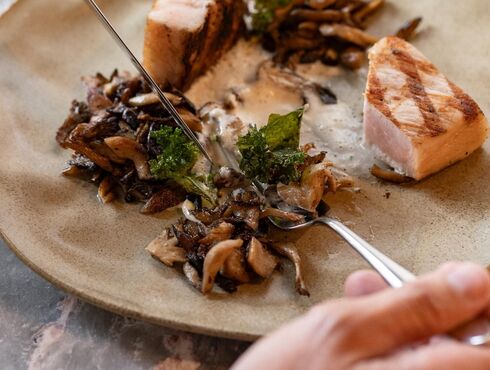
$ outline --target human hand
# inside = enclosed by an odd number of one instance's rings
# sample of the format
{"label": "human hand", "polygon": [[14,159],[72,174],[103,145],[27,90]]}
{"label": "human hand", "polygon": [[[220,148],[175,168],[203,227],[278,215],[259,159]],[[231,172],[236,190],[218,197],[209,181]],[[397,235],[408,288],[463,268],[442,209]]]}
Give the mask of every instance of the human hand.
{"label": "human hand", "polygon": [[347,279],[345,289],[347,298],[323,303],[312,308],[309,312],[255,343],[234,365],[233,370],[254,369],[304,369],[371,370],[414,369],[420,370],[463,369],[490,369],[490,348],[469,346],[446,337],[434,337],[445,333],[481,314],[490,312],[490,276],[484,268],[470,263],[449,263],[432,273],[423,276],[399,289],[389,289],[379,275],[367,271],[355,273]]}

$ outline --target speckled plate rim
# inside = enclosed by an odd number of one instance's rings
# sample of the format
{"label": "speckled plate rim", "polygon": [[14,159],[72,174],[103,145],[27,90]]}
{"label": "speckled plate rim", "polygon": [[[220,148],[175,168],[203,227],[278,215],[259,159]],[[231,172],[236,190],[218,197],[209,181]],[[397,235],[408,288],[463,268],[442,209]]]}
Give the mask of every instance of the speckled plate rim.
{"label": "speckled plate rim", "polygon": [[20,251],[0,226],[0,237],[14,254],[30,269],[53,285],[69,294],[71,294],[82,300],[100,308],[122,316],[129,317],[138,320],[143,320],[150,323],[173,329],[180,330],[197,334],[212,336],[222,338],[252,342],[260,338],[260,336],[231,331],[209,328],[211,327],[196,325],[189,325],[176,319],[169,320],[156,316],[144,314],[142,311],[134,310],[114,303],[110,303],[96,297],[58,279],[45,270],[39,267]]}

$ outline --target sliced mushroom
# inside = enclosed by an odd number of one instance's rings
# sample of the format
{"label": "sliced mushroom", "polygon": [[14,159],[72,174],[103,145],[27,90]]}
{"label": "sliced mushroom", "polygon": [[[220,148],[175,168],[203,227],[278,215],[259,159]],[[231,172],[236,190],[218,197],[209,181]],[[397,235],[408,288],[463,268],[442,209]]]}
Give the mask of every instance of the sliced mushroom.
{"label": "sliced mushroom", "polygon": [[149,167],[147,154],[144,148],[138,143],[134,140],[126,137],[118,136],[108,138],[104,139],[105,144],[120,158],[125,159],[129,159],[134,163],[139,179],[144,180],[148,180],[152,178]]}
{"label": "sliced mushroom", "polygon": [[362,67],[366,59],[366,55],[364,51],[354,47],[350,47],[342,51],[340,55],[340,60],[343,65],[348,68],[352,70],[356,70]]}
{"label": "sliced mushroom", "polygon": [[125,160],[120,158],[102,141],[94,141],[89,143],[90,148],[91,148],[98,153],[103,156],[107,158],[112,162],[119,164],[124,164]]}
{"label": "sliced mushroom", "polygon": [[243,253],[240,249],[235,249],[226,260],[222,267],[220,271],[221,275],[228,278],[241,283],[246,283],[250,281],[250,276],[246,269],[245,264],[245,259]]}
{"label": "sliced mushroom", "polygon": [[319,29],[322,35],[326,37],[336,37],[362,47],[368,47],[372,45],[378,41],[378,38],[367,33],[357,28],[350,26],[342,24],[322,24]]}
{"label": "sliced mushroom", "polygon": [[290,205],[298,207],[311,212],[314,212],[320,201],[325,191],[325,186],[328,180],[329,187],[333,186],[332,191],[335,191],[335,180],[326,166],[324,162],[307,167],[302,176],[300,184],[288,184],[290,185],[280,184],[277,185],[277,192],[281,199]]}
{"label": "sliced mushroom", "polygon": [[261,212],[260,218],[275,217],[293,222],[299,222],[305,219],[304,218],[303,216],[295,213],[282,210],[275,208],[269,207],[267,208]]}
{"label": "sliced mushroom", "polygon": [[113,188],[113,184],[110,177],[106,176],[100,183],[98,189],[98,197],[100,201],[104,204],[110,203],[110,202],[114,200],[115,196],[115,195],[112,190]]}
{"label": "sliced mushroom", "polygon": [[321,10],[326,8],[332,5],[337,1],[335,0],[306,0],[304,4],[311,8]]}
{"label": "sliced mushroom", "polygon": [[399,184],[406,183],[414,182],[414,179],[400,174],[392,170],[382,168],[377,165],[373,165],[371,169],[371,174],[376,177],[380,179]]}
{"label": "sliced mushroom", "polygon": [[88,106],[91,112],[94,113],[100,110],[102,110],[110,107],[113,103],[110,99],[103,95],[98,93],[99,92],[92,92],[94,93],[89,93],[87,99]]}
{"label": "sliced mushroom", "polygon": [[74,165],[70,165],[62,171],[62,174],[65,176],[78,178],[82,178],[85,173],[86,170],[80,168]]}
{"label": "sliced mushroom", "polygon": [[308,31],[310,34],[318,32],[318,27],[319,27],[318,23],[309,21],[307,21],[300,23],[298,26],[298,30],[301,31]]}
{"label": "sliced mushroom", "polygon": [[85,86],[89,89],[95,89],[104,85],[105,84],[109,82],[109,81],[104,75],[100,73],[96,73],[95,75],[83,76],[81,79]]}
{"label": "sliced mushroom", "polygon": [[189,262],[185,262],[182,269],[185,276],[188,280],[196,289],[201,290],[202,283],[198,272]]}
{"label": "sliced mushroom", "polygon": [[237,218],[242,218],[245,223],[249,228],[253,230],[257,230],[259,225],[260,211],[261,210],[257,207],[244,207],[235,212],[235,216],[239,217]]}
{"label": "sliced mushroom", "polygon": [[364,19],[375,12],[383,6],[385,2],[385,0],[372,0],[354,13],[354,19],[361,25],[364,20]]}
{"label": "sliced mushroom", "polygon": [[331,167],[329,169],[336,181],[336,183],[337,189],[354,186],[355,182],[353,178],[344,171],[338,168],[334,167],[333,166],[333,162]]}
{"label": "sliced mushroom", "polygon": [[202,292],[205,294],[212,290],[217,273],[219,272],[226,260],[231,254],[235,250],[241,247],[244,240],[238,239],[236,240],[228,240],[220,242],[211,248],[207,254],[204,260],[203,269],[203,275]]}
{"label": "sliced mushroom", "polygon": [[88,107],[85,102],[80,102],[73,100],[71,104],[70,113],[62,125],[58,130],[56,136],[56,141],[62,146],[67,139],[74,128],[79,124],[86,122],[90,120],[91,113],[89,112]]}
{"label": "sliced mushroom", "polygon": [[205,236],[205,228],[202,224],[193,222],[186,220],[181,220],[180,222],[172,226],[173,233],[178,240],[179,246],[183,248],[187,251],[192,251],[196,249],[199,245],[199,240]]}
{"label": "sliced mushroom", "polygon": [[163,189],[154,194],[147,200],[145,204],[139,211],[143,214],[154,214],[162,212],[170,208],[179,205],[185,197],[185,193],[180,189],[167,188],[163,188]]}
{"label": "sliced mushroom", "polygon": [[270,80],[271,82],[291,91],[297,93],[298,89],[303,90],[309,90],[315,93],[319,96],[323,103],[328,104],[334,104],[338,101],[335,95],[329,88],[307,80],[295,72],[288,68],[283,68],[276,66],[272,61],[265,61],[259,67],[257,73],[257,80]]}
{"label": "sliced mushroom", "polygon": [[119,172],[114,168],[109,159],[99,154],[88,146],[87,144],[80,140],[72,138],[72,134],[63,144],[64,148],[69,148],[80,154],[82,154],[88,158],[93,162],[103,169],[115,175],[117,175]]}
{"label": "sliced mushroom", "polygon": [[354,180],[351,176],[347,176],[336,180],[337,184],[337,189],[352,188],[354,185]]}
{"label": "sliced mushroom", "polygon": [[192,131],[197,132],[202,132],[203,128],[201,120],[195,115],[188,110],[184,108],[178,107],[177,110],[178,112],[182,118]]}
{"label": "sliced mushroom", "polygon": [[422,21],[422,17],[418,17],[411,20],[410,20],[406,23],[397,31],[396,36],[403,39],[408,41],[412,39],[414,36],[418,27]]}
{"label": "sliced mushroom", "polygon": [[148,245],[145,249],[152,255],[152,257],[160,261],[171,268],[175,263],[185,263],[187,259],[186,258],[186,254],[184,249],[177,246],[178,242],[176,238],[169,236],[168,230],[165,230],[163,233],[151,242]]}
{"label": "sliced mushroom", "polygon": [[184,216],[187,220],[198,223],[201,222],[193,215],[193,211],[197,210],[196,209],[196,207],[194,203],[187,199],[182,203],[181,209]]}
{"label": "sliced mushroom", "polygon": [[194,211],[193,214],[197,219],[205,225],[210,225],[214,222],[220,219],[222,216],[223,211],[226,209],[226,206],[220,206],[213,209],[211,208],[205,208],[198,210]]}
{"label": "sliced mushroom", "polygon": [[334,193],[337,191],[338,187],[337,179],[336,178],[332,173],[330,169],[325,169],[326,181],[327,189],[325,189],[329,192],[333,192]]}
{"label": "sliced mushroom", "polygon": [[71,133],[70,137],[85,141],[95,140],[114,135],[119,129],[118,120],[116,117],[110,117],[108,112],[104,111],[100,111],[91,117],[88,123],[83,123],[77,126]]}
{"label": "sliced mushroom", "polygon": [[117,90],[118,85],[114,82],[107,82],[103,87],[103,92],[106,97],[113,98],[113,97]]}
{"label": "sliced mushroom", "polygon": [[235,229],[234,225],[226,222],[221,222],[219,225],[211,229],[207,235],[198,242],[202,244],[208,245],[230,239]]}
{"label": "sliced mushroom", "polygon": [[294,36],[285,37],[283,40],[283,46],[288,50],[309,50],[314,49],[320,46],[323,41],[319,38],[311,38],[301,37],[298,35],[292,35]]}
{"label": "sliced mushroom", "polygon": [[338,63],[339,57],[339,52],[332,48],[327,48],[323,56],[322,61],[324,64],[329,65],[335,65]]}
{"label": "sliced mushroom", "polygon": [[273,244],[272,246],[275,251],[289,259],[293,263],[295,267],[296,275],[295,279],[297,292],[302,295],[309,296],[310,294],[306,285],[303,274],[301,264],[301,259],[299,255],[298,251],[294,244],[290,243],[286,243],[284,244]]}
{"label": "sliced mushroom", "polygon": [[248,247],[247,262],[252,269],[260,276],[264,278],[268,278],[273,272],[277,266],[278,262],[274,256],[268,252],[260,241],[253,236]]}
{"label": "sliced mushroom", "polygon": [[222,216],[225,218],[231,217],[236,220],[244,222],[248,227],[254,231],[258,229],[260,216],[260,210],[258,206],[248,206],[237,204],[232,204],[224,211]]}
{"label": "sliced mushroom", "polygon": [[295,9],[290,13],[293,20],[299,21],[322,22],[338,22],[343,19],[343,15],[340,11],[336,10],[322,10],[300,9]]}
{"label": "sliced mushroom", "polygon": [[129,105],[135,107],[141,107],[159,103],[159,99],[157,94],[153,93],[147,93],[149,94],[144,94],[135,96],[129,99],[128,102]]}
{"label": "sliced mushroom", "polygon": [[317,48],[319,49],[308,51],[303,51],[301,56],[300,57],[300,63],[304,63],[305,64],[309,63],[313,63],[322,58],[325,52],[325,48]]}
{"label": "sliced mushroom", "polygon": [[[158,95],[152,92],[152,93],[143,94],[135,96],[129,99],[128,103],[132,106],[139,107],[155,104],[160,102]],[[176,106],[181,104],[183,99],[176,95],[168,92],[164,92],[165,97],[170,100],[173,105]]]}

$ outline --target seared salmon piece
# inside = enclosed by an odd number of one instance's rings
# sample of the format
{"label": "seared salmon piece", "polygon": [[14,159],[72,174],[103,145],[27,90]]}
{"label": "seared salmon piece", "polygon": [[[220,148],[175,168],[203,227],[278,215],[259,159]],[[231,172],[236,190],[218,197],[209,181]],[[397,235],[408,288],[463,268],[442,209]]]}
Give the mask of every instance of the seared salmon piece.
{"label": "seared salmon piece", "polygon": [[178,89],[186,90],[195,79],[206,71],[220,58],[223,53],[231,48],[237,39],[242,28],[244,5],[242,1],[234,0],[155,0],[147,18],[143,55],[144,65],[155,80],[162,85],[170,84]]}
{"label": "seared salmon piece", "polygon": [[364,117],[364,141],[367,146],[373,148],[379,157],[400,173],[418,180],[422,179],[468,156],[483,144],[488,135],[488,122],[478,104],[458,86],[446,78],[424,55],[412,45],[398,37],[386,37],[375,44],[369,52],[369,67],[368,80],[365,94]]}

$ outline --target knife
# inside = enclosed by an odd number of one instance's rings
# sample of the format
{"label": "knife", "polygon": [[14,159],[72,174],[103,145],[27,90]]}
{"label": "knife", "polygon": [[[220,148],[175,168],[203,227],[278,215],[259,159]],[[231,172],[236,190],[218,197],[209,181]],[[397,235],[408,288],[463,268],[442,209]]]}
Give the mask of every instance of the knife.
{"label": "knife", "polygon": [[129,58],[134,66],[139,72],[148,84],[152,90],[158,97],[161,103],[171,116],[177,125],[198,147],[201,152],[213,166],[214,164],[209,153],[194,133],[185,122],[171,103],[168,98],[166,98],[162,90],[159,86],[135,56],[117,32],[94,0],[85,0],[94,12],[96,16],[119,46]]}

